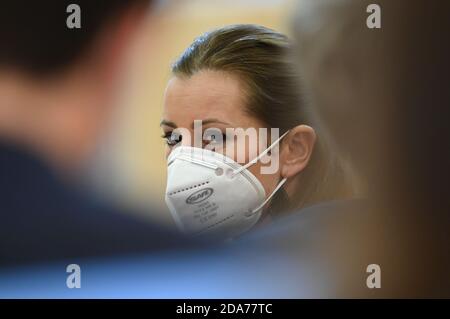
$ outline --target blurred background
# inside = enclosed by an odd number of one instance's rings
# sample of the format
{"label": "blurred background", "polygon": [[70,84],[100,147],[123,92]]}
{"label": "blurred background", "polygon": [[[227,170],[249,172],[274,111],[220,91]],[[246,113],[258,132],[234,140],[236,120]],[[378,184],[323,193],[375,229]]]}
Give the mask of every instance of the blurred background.
{"label": "blurred background", "polygon": [[[297,296],[370,296],[448,296],[449,242],[448,167],[448,73],[445,69],[449,54],[444,49],[447,10],[427,2],[383,1],[384,10],[391,13],[383,17],[386,33],[367,29],[363,19],[367,10],[360,0],[348,1],[349,6],[340,8],[337,0],[310,0],[311,8],[320,3],[337,6],[316,12],[300,7],[296,37],[302,40],[301,64],[315,107],[329,117],[326,124],[343,153],[347,152],[371,187],[368,200],[324,203],[291,215],[278,224],[230,247],[238,250],[177,254],[172,256],[152,254],[169,245],[180,247],[179,237],[169,235],[164,228],[107,212],[67,190],[41,167],[5,147],[0,176],[2,195],[0,234],[0,268],[4,253],[8,262],[46,261],[83,256],[100,256],[146,251],[150,256],[103,261],[94,258],[93,263],[84,265],[90,285],[77,296],[107,296],[202,297]],[[108,201],[139,217],[175,226],[164,200],[166,181],[165,143],[159,126],[165,89],[172,63],[194,39],[209,30],[231,24],[259,24],[289,35],[293,28],[291,13],[297,13],[297,0],[162,0],[157,2],[128,57],[127,74],[119,77],[124,84],[113,121],[86,166],[81,177],[86,186]],[[82,120],[91,120],[90,94],[111,87],[98,82],[107,76],[80,76],[66,99],[43,96],[41,103],[27,98],[41,95],[41,87],[13,77],[5,72],[0,87],[8,94],[0,102],[6,132],[23,133],[33,146],[54,138],[71,161],[86,127],[73,120],[73,105],[84,106]],[[56,264],[51,268],[12,268],[0,271],[0,296],[38,296],[66,296],[64,265]],[[8,28],[0,28],[7,40],[1,42],[7,49],[22,31],[38,53],[44,48],[57,48],[53,44],[46,47],[35,29],[17,27],[15,16],[0,10]],[[25,106],[23,112],[27,120],[15,125],[17,105],[42,105],[49,100],[58,107],[68,101],[68,111],[56,114],[52,122],[40,121]],[[373,263],[383,266],[383,291],[378,295],[366,285],[367,266]],[[106,45],[101,40],[95,49],[104,48],[92,63],[85,64],[87,70],[99,63],[103,75],[109,70],[102,62],[120,41]],[[47,134],[34,137],[26,124],[54,123],[61,130],[47,130],[53,125],[36,125]],[[20,40],[6,61],[20,55]],[[73,39],[54,32],[61,45]],[[68,140],[47,132],[70,132]],[[40,16],[30,9],[23,21]],[[126,19],[117,34],[127,31]],[[14,10],[21,13],[23,7],[14,2]],[[102,40],[115,39],[106,31]],[[71,52],[62,45],[57,52]],[[44,64],[37,58],[36,69]],[[425,23],[415,23],[418,16]]]}
{"label": "blurred background", "polygon": [[139,211],[142,218],[154,218],[163,223],[174,225],[172,218],[164,202],[164,192],[166,181],[165,143],[161,137],[162,132],[159,126],[161,116],[165,86],[170,77],[170,65],[196,37],[209,30],[230,24],[241,23],[260,24],[284,33],[289,34],[289,14],[295,6],[296,0],[190,0],[188,1],[160,1],[158,10],[153,13],[130,59],[130,74],[125,79],[128,88],[119,102],[119,110],[116,115],[114,123],[105,137],[87,170],[88,185],[92,185],[99,194],[121,206]]}

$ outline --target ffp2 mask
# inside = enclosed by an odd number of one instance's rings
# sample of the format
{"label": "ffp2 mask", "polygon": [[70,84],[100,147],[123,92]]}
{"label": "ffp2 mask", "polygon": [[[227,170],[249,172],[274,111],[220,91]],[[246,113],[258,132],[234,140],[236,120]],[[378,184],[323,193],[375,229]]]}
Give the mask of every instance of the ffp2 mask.
{"label": "ffp2 mask", "polygon": [[174,149],[168,158],[168,174],[165,200],[180,230],[188,234],[212,234],[216,236],[228,238],[235,237],[249,230],[260,219],[262,209],[272,197],[285,183],[286,179],[281,180],[273,192],[267,198],[262,183],[247,168],[255,163],[272,149],[288,132],[286,132],[263,152],[250,162],[243,166],[222,154],[210,150],[187,146],[180,146]]}

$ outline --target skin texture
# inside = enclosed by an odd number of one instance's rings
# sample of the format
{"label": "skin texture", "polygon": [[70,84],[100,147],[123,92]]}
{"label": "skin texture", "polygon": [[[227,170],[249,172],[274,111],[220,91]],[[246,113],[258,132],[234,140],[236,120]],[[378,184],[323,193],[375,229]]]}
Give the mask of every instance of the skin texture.
{"label": "skin texture", "polygon": [[[207,70],[199,72],[188,78],[173,77],[169,82],[166,88],[161,126],[164,138],[170,138],[170,134],[176,129],[182,128],[190,130],[191,141],[182,138],[179,144],[173,145],[168,142],[166,156],[170,154],[173,148],[179,145],[188,145],[193,146],[193,139],[194,133],[193,126],[194,120],[203,120],[202,129],[216,128],[225,133],[226,128],[258,129],[267,127],[263,122],[246,112],[246,102],[240,79],[235,75],[224,72]],[[274,174],[261,174],[261,165],[268,167],[269,163],[263,164],[259,162],[253,165],[249,169],[259,180],[262,184],[267,196],[272,192],[282,178],[287,177],[288,181],[284,186],[289,195],[293,190],[293,186],[289,182],[289,178],[301,172],[307,165],[312,152],[315,140],[315,134],[313,129],[305,125],[299,125],[291,130],[289,134],[281,141],[279,153],[279,168]],[[242,165],[255,158],[251,156],[250,144],[245,142],[245,163],[237,160],[236,150],[233,159]],[[225,154],[225,149],[218,148],[214,150]],[[276,151],[269,156],[277,156]],[[258,149],[259,154],[265,149]],[[266,146],[270,145],[270,138]]]}

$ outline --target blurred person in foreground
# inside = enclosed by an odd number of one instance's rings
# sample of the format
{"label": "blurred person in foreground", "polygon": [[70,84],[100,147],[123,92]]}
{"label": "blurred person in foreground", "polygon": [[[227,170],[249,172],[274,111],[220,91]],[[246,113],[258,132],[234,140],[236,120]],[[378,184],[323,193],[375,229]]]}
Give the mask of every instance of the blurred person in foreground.
{"label": "blurred person in foreground", "polygon": [[[327,130],[330,139],[334,141],[337,151],[352,162],[363,184],[367,185],[364,200],[325,203],[300,211],[296,217],[284,222],[280,227],[285,235],[278,238],[279,229],[274,228],[272,245],[277,248],[298,246],[297,255],[315,267],[311,278],[328,278],[326,297],[450,297],[449,266],[449,252],[450,208],[448,195],[450,136],[448,121],[449,117],[449,50],[445,44],[450,28],[448,16],[449,4],[441,2],[417,1],[377,1],[381,8],[381,29],[369,29],[366,23],[370,1],[300,1],[295,23],[295,34],[298,41],[298,60],[303,80],[303,88],[308,95],[307,99],[314,107],[317,118]],[[380,272],[380,287],[369,289],[371,280],[365,281],[378,265]]]}
{"label": "blurred person in foreground", "polygon": [[119,0],[102,1],[76,1],[81,9],[81,28],[69,29],[65,23],[69,15],[66,10],[71,1],[34,1],[24,3],[20,1],[4,1],[0,7],[0,260],[0,265],[68,257],[76,257],[162,248],[177,241],[177,237],[156,224],[152,225],[140,220],[136,220],[98,202],[72,185],[71,175],[79,169],[95,148],[97,140],[107,126],[120,85],[128,52],[148,15],[150,1],[144,0],[123,1]]}

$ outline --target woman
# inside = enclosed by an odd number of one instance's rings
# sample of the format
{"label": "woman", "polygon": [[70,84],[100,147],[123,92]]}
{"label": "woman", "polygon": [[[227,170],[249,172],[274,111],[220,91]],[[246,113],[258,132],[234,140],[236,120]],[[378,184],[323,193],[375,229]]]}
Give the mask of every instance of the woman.
{"label": "woman", "polygon": [[[205,34],[195,40],[174,63],[172,69],[173,76],[166,89],[162,122],[163,136],[168,146],[167,152],[169,168],[166,201],[180,228],[189,233],[212,233],[227,237],[234,237],[250,229],[255,225],[269,222],[274,216],[319,202],[346,197],[351,193],[351,187],[342,164],[329,150],[316,125],[310,123],[307,108],[298,89],[298,80],[293,63],[289,61],[290,43],[286,36],[264,27],[255,25],[231,25]],[[245,139],[238,139],[227,131],[233,128],[240,128],[245,131],[270,132],[271,141],[267,142],[259,133],[252,141],[249,134]],[[195,142],[192,136],[198,136],[194,129],[200,120],[202,129],[201,144]],[[244,150],[244,160],[238,161],[238,156],[230,151],[240,147]],[[274,170],[264,172],[264,161],[275,161]],[[260,145],[257,154],[250,152],[254,145]],[[204,134],[212,129],[216,133]]]}

